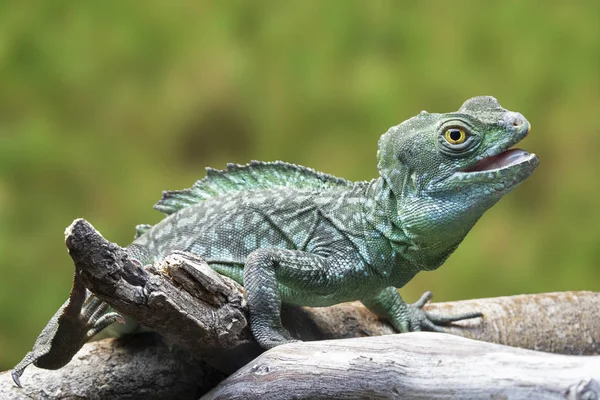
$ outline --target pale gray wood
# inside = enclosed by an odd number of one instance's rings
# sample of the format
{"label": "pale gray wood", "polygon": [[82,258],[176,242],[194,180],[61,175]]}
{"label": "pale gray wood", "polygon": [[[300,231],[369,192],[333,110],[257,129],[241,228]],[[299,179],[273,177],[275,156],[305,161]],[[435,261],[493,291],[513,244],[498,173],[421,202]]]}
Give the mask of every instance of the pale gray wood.
{"label": "pale gray wood", "polygon": [[30,365],[25,371],[21,379],[22,388],[18,388],[14,383],[8,371],[0,373],[0,399],[190,399],[196,399],[223,379],[223,375],[200,360],[193,357],[187,352],[167,347],[156,334],[146,333],[115,339],[106,339],[86,344],[68,365],[58,370],[43,370]]}
{"label": "pale gray wood", "polygon": [[469,338],[516,347],[561,354],[580,355],[600,355],[600,293],[585,291],[572,291],[499,297],[493,298],[467,300],[443,303],[433,303],[425,307],[428,311],[449,314],[456,314],[477,311],[482,311],[485,317],[481,320],[464,320],[447,329],[449,333]]}
{"label": "pale gray wood", "polygon": [[406,334],[304,343],[293,343],[269,350],[222,382],[201,399],[207,400],[230,399],[372,399],[600,399],[600,356],[566,356],[532,351],[467,339],[447,334],[416,332]]}
{"label": "pale gray wood", "polygon": [[[447,315],[456,315],[478,311],[484,313],[484,318],[460,321],[446,328],[447,332],[460,336],[510,346],[561,354],[582,355],[600,355],[600,293],[585,291],[572,291],[487,298],[428,304],[424,309],[432,313]],[[341,304],[333,307],[306,309],[310,319],[319,329],[318,337],[325,339],[364,336],[371,336],[395,333],[388,324],[380,321],[359,302]]]}

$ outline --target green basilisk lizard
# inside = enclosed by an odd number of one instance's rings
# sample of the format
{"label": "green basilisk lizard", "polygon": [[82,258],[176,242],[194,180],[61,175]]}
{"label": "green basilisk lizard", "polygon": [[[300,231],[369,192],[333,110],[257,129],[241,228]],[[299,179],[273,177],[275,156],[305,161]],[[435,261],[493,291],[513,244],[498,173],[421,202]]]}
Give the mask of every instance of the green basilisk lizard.
{"label": "green basilisk lizard", "polygon": [[[174,251],[186,251],[202,257],[212,268],[244,285],[247,295],[252,333],[262,347],[270,348],[293,340],[281,325],[281,302],[307,306],[325,306],[358,299],[372,311],[385,318],[400,332],[424,330],[443,331],[441,325],[482,315],[435,316],[420,309],[430,298],[429,292],[413,305],[404,302],[397,291],[419,272],[438,268],[456,248],[483,213],[530,175],[539,163],[536,155],[512,147],[528,134],[531,124],[519,113],[506,110],[492,97],[476,97],[466,101],[457,112],[439,114],[424,112],[390,129],[379,139],[378,156],[379,177],[367,182],[352,182],[303,167],[281,162],[253,162],[244,166],[230,164],[225,171],[209,169],[206,177],[189,189],[165,192],[155,208],[168,216],[154,226],[140,225],[135,240],[126,248],[129,256],[144,264],[153,263]],[[66,364],[87,339],[121,317],[115,312],[106,313],[109,307],[88,293],[76,277],[71,297],[48,323],[32,350],[12,372],[16,383],[26,366],[32,363],[44,368],[57,368]]]}

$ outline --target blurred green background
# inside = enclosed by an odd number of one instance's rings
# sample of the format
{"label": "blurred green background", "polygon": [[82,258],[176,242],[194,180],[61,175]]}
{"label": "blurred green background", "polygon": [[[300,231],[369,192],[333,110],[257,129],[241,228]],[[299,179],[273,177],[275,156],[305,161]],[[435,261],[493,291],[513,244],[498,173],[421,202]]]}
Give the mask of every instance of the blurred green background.
{"label": "blurred green background", "polygon": [[45,323],[68,295],[73,269],[63,242],[63,230],[76,217],[86,217],[110,240],[125,245],[133,238],[135,224],[157,222],[162,216],[151,208],[164,189],[182,189],[204,176],[204,166],[223,168],[226,162],[282,159],[355,180],[367,180],[377,175],[375,155],[378,137],[390,127],[426,109],[431,112],[455,111],[468,97],[485,94],[496,96],[504,107],[524,113],[534,128],[521,146],[540,155],[541,165],[532,177],[488,212],[442,269],[420,275],[402,291],[411,302],[425,290],[433,290],[438,301],[539,292],[586,289],[600,291],[600,158],[597,143],[600,131],[600,1],[485,2],[322,1],[266,2],[123,1],[79,2],[55,1],[49,2],[14,2],[0,7],[0,370],[10,368],[28,351]]}

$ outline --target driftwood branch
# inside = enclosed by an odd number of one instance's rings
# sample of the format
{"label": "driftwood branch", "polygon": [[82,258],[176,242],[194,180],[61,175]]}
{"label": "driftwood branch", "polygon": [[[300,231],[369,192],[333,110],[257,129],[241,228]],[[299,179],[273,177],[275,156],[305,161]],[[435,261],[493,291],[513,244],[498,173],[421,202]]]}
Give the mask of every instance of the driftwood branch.
{"label": "driftwood branch", "polygon": [[477,311],[483,312],[484,316],[482,321],[466,320],[447,329],[449,333],[473,339],[516,347],[554,353],[574,355],[600,355],[600,293],[585,291],[574,291],[511,296],[482,299],[467,300],[445,303],[435,303],[425,306],[428,310],[449,314]]}
{"label": "driftwood branch", "polygon": [[[422,332],[374,337],[292,344],[270,350],[248,364],[222,382],[203,398],[210,399],[246,399],[261,398],[276,399],[299,398],[365,399],[450,399],[454,398],[567,399],[593,399],[600,395],[600,356],[567,356],[530,351],[447,335]],[[0,373],[0,398],[78,398],[93,399],[116,398],[140,399],[167,398],[196,399],[216,385],[224,376],[187,352],[169,348],[150,333],[115,339],[108,339],[87,344],[68,365],[56,372],[30,367],[23,377],[23,388],[16,388],[8,372]]]}
{"label": "driftwood branch", "polygon": [[[76,220],[67,231],[66,241],[78,275],[89,289],[116,309],[159,333],[167,342],[183,349],[171,353],[157,343],[127,344],[137,342],[104,341],[87,344],[71,363],[57,371],[28,369],[23,376],[24,393],[32,396],[31,390],[43,390],[51,398],[97,398],[97,374],[109,375],[111,379],[101,382],[121,382],[114,388],[105,388],[120,393],[135,393],[149,387],[146,373],[160,377],[165,387],[178,380],[181,370],[175,367],[198,369],[204,374],[196,378],[195,395],[204,393],[217,382],[213,380],[215,368],[228,373],[242,367],[228,382],[235,386],[237,377],[257,362],[248,363],[261,352],[250,332],[243,288],[233,281],[214,272],[202,259],[186,253],[172,254],[154,265],[143,266],[129,257],[125,250],[107,241],[85,220]],[[505,297],[430,304],[425,307],[429,312],[450,315],[476,311],[483,312],[485,318],[461,322],[447,328],[453,334],[506,345],[564,354],[600,354],[600,294],[589,292],[567,292]],[[305,340],[339,339],[393,334],[393,329],[356,302],[325,308],[306,308],[284,307],[283,323],[295,337]],[[348,342],[357,356],[343,381],[351,381],[354,369],[369,373],[377,381],[381,365],[370,367],[369,354],[377,349],[386,360],[396,352],[405,356],[389,365],[421,366],[417,359],[424,354],[419,347],[420,335],[389,336],[380,343],[371,339],[335,342],[302,343],[275,349],[258,360],[286,360],[280,353],[289,349],[301,359],[314,350],[329,351],[324,346],[331,346],[330,355],[336,355]],[[452,354],[461,354],[474,347],[481,354],[517,353],[510,365],[523,362],[523,368],[532,368],[542,358],[557,368],[574,368],[592,359],[561,357],[518,350],[489,344],[461,340],[448,335],[436,335],[437,341],[449,344],[436,348],[426,358],[432,360],[432,355],[439,353],[440,360],[449,360]],[[479,374],[494,378],[493,367],[503,371],[505,358],[486,357],[487,369],[479,369]],[[329,374],[326,362],[315,368],[309,361],[303,371],[318,381]],[[563,383],[549,379],[530,386],[533,394],[539,389]],[[414,380],[419,376],[416,372],[408,382],[401,381],[395,386],[404,390],[417,387]],[[14,390],[5,373],[0,376],[0,398],[4,390]],[[444,385],[439,376],[429,372],[429,384]],[[398,348],[376,347],[388,340],[400,343]],[[581,387],[594,388],[597,381],[587,382],[582,376]],[[414,355],[408,352],[412,345],[404,344],[414,340]],[[224,383],[214,395],[227,392]],[[393,369],[382,374],[391,377],[398,372]],[[285,365],[270,361],[277,371]],[[196,364],[201,357],[208,365]],[[157,353],[155,360],[144,356]],[[457,368],[453,368],[457,376],[463,376]],[[180,398],[193,398],[182,394]]]}
{"label": "driftwood branch", "polygon": [[[499,297],[427,304],[425,308],[428,312],[447,315],[454,315],[478,311],[483,313],[485,318],[461,321],[445,328],[447,332],[459,336],[498,344],[560,354],[583,355],[600,355],[600,293],[585,291],[575,291]],[[306,340],[319,339],[330,339],[385,335],[396,333],[387,322],[379,320],[359,302],[352,302],[325,308],[305,308],[284,314],[284,321],[293,333],[296,328],[297,336]]]}
{"label": "driftwood branch", "polygon": [[284,345],[266,352],[225,380],[203,398],[207,400],[226,399],[287,399],[291,398],[314,399],[483,399],[597,399],[600,395],[600,356],[567,356],[537,352],[482,342],[444,334],[419,332],[398,335]]}
{"label": "driftwood branch", "polygon": [[23,387],[19,388],[14,384],[8,371],[0,373],[0,399],[7,399],[196,399],[216,385],[224,376],[204,362],[192,356],[188,352],[176,349],[170,349],[155,333],[134,334],[117,339],[107,339],[86,344],[68,365],[58,370],[41,369],[31,366],[27,369],[22,379]]}

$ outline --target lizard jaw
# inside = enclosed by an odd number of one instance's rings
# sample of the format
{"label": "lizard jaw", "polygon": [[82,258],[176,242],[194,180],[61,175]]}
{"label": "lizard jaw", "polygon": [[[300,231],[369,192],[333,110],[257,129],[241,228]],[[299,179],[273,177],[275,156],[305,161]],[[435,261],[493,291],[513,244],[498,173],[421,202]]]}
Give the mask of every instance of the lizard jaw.
{"label": "lizard jaw", "polygon": [[524,163],[531,162],[534,158],[537,159],[536,155],[521,149],[509,149],[499,154],[482,159],[475,164],[463,170],[462,172],[467,173],[487,172],[505,169]]}
{"label": "lizard jaw", "polygon": [[514,187],[531,175],[539,163],[538,157],[533,153],[529,153],[520,149],[510,149],[496,155],[484,158],[473,165],[461,171],[457,171],[451,176],[450,180],[461,186],[465,183],[474,183],[483,184],[493,191],[506,192]]}

